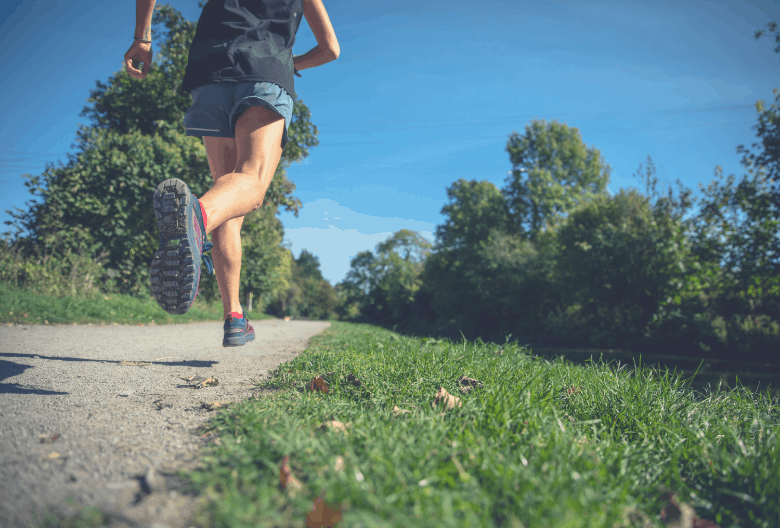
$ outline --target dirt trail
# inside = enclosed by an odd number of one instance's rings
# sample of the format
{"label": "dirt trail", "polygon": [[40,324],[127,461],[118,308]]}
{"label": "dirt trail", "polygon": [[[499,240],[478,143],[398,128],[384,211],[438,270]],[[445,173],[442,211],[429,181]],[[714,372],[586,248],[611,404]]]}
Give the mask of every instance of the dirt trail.
{"label": "dirt trail", "polygon": [[[112,326],[57,326],[23,325],[0,328],[0,527],[34,527],[46,508],[61,515],[72,515],[82,506],[97,506],[110,515],[112,527],[186,528],[199,499],[181,493],[176,469],[198,467],[198,450],[209,441],[200,437],[198,429],[212,414],[202,402],[243,400],[259,392],[250,383],[263,379],[282,362],[289,361],[305,349],[309,339],[331,325],[325,322],[267,320],[252,322],[257,338],[243,347],[222,348],[222,323],[199,323],[150,327]],[[180,377],[217,378],[219,385],[194,388]]]}

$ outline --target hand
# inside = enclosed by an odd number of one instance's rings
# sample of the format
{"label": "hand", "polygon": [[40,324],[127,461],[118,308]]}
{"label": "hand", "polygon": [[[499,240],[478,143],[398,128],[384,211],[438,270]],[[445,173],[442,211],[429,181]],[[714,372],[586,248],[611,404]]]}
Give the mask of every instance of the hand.
{"label": "hand", "polygon": [[[142,80],[147,77],[152,61],[153,53],[151,49],[151,43],[146,43],[134,40],[130,48],[124,55],[126,70],[131,77]],[[138,61],[140,69],[138,69],[133,66],[133,61]],[[143,66],[140,65],[142,61]]]}

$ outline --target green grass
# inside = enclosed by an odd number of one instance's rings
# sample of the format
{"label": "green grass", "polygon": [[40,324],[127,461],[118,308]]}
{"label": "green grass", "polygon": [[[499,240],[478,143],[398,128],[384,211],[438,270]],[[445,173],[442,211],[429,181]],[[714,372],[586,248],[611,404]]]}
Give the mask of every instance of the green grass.
{"label": "green grass", "polygon": [[[37,294],[0,284],[0,324],[106,324],[141,325],[180,324],[205,321],[221,321],[223,310],[221,302],[207,304],[198,297],[190,310],[185,315],[170,315],[159,306],[154,298],[140,299],[131,296],[114,294],[98,296],[94,299],[83,299],[71,297],[59,297]],[[265,314],[254,312],[247,312],[251,320],[260,320],[274,318]]]}
{"label": "green grass", "polygon": [[[377,327],[334,322],[331,328],[311,341],[308,351],[278,369],[258,387],[275,389],[271,394],[237,403],[215,415],[208,426],[219,439],[205,453],[202,470],[184,474],[192,490],[209,498],[198,514],[195,524],[208,527],[304,526],[315,497],[322,496],[328,505],[342,505],[342,527],[420,526],[497,527],[664,526],[659,516],[664,504],[663,491],[673,491],[700,516],[724,527],[780,526],[780,463],[778,402],[743,389],[695,394],[679,376],[645,367],[630,369],[602,364],[576,365],[531,357],[527,350],[510,343],[503,346],[402,337]],[[279,467],[284,456],[304,488],[297,495],[279,488]],[[430,408],[439,385],[462,400],[462,407],[445,411]],[[328,394],[293,390],[314,377],[333,371]],[[462,374],[485,384],[468,394],[459,393],[458,380]],[[348,424],[346,434],[319,426],[332,419]],[[363,383],[359,388],[345,380],[351,372]],[[395,417],[393,406],[412,411]],[[334,469],[337,457],[343,457],[343,470]]]}

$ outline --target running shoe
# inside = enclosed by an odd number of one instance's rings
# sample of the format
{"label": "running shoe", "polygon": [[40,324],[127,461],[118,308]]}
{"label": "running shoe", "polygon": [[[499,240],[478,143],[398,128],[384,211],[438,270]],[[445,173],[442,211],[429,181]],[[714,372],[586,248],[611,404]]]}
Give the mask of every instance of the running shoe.
{"label": "running shoe", "polygon": [[151,291],[160,306],[168,313],[175,315],[181,315],[187,312],[198,295],[202,260],[206,264],[208,273],[213,275],[213,264],[210,258],[202,254],[214,246],[206,240],[203,218],[199,202],[184,182],[178,179],[168,179],[158,185],[153,196],[153,205],[160,235],[160,245],[154,255],[150,271]]}
{"label": "running shoe", "polygon": [[255,334],[253,328],[248,322],[248,315],[244,312],[242,307],[242,318],[238,318],[234,317],[233,312],[229,314],[223,326],[224,330],[223,347],[236,346],[242,346],[247,342],[255,339]]}

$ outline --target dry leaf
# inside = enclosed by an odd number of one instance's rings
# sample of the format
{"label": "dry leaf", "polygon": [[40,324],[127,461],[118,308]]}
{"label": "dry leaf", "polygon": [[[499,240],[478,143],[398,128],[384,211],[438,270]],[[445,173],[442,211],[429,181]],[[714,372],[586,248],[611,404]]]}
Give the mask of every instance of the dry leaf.
{"label": "dry leaf", "polygon": [[347,382],[351,383],[353,386],[358,387],[362,386],[362,382],[358,379],[355,377],[354,373],[352,373],[347,376]]}
{"label": "dry leaf", "polygon": [[216,402],[202,402],[202,406],[206,409],[212,411],[210,410],[215,410],[219,408],[223,408],[227,406],[227,405],[231,403],[230,401],[218,401]]}
{"label": "dry leaf", "polygon": [[208,386],[215,386],[219,384],[218,379],[211,377],[196,376],[186,377],[180,376],[180,378],[190,383],[190,387],[191,386],[195,388],[200,388]]}
{"label": "dry leaf", "polygon": [[306,387],[307,390],[316,391],[323,392],[321,393],[327,394],[329,390],[327,385],[325,381],[321,377],[317,377],[312,379],[312,380]]}
{"label": "dry leaf", "polygon": [[336,523],[340,522],[342,517],[341,512],[341,506],[334,508],[326,504],[322,498],[319,497],[314,500],[312,508],[307,515],[306,524],[306,528],[316,528],[333,527]]}
{"label": "dry leaf", "polygon": [[60,458],[61,456],[58,452],[53,452],[48,454],[41,457],[41,460],[55,460]]}
{"label": "dry leaf", "polygon": [[56,434],[52,435],[41,434],[40,433],[39,438],[40,443],[52,443],[58,439],[59,437],[60,436]]}
{"label": "dry leaf", "polygon": [[567,389],[566,390],[567,394],[576,394],[582,391],[584,389],[580,386],[572,386]]}
{"label": "dry leaf", "polygon": [[443,387],[439,387],[439,389],[435,396],[435,400],[432,404],[433,409],[440,403],[445,403],[447,409],[454,408],[457,404],[458,408],[462,406],[460,399],[449,394]]}
{"label": "dry leaf", "polygon": [[136,361],[121,361],[118,365],[125,366],[148,366],[152,364],[150,362]]}
{"label": "dry leaf", "polygon": [[335,460],[334,466],[334,470],[337,471],[342,471],[344,467],[344,462],[345,464],[344,458],[340,456],[337,456]]}
{"label": "dry leaf", "polygon": [[459,378],[459,382],[462,386],[481,387],[485,385],[475,379],[469,378],[464,375],[463,375]]}
{"label": "dry leaf", "polygon": [[280,485],[283,490],[287,490],[294,493],[304,488],[301,482],[291,474],[291,470],[288,463],[289,457],[284,457],[280,469]]}
{"label": "dry leaf", "polygon": [[410,410],[405,410],[401,409],[397,406],[394,406],[393,411],[392,411],[395,417],[411,412]]}
{"label": "dry leaf", "polygon": [[323,423],[320,427],[322,429],[326,429],[331,428],[339,432],[347,433],[347,425],[341,422],[333,420],[328,422]]}

